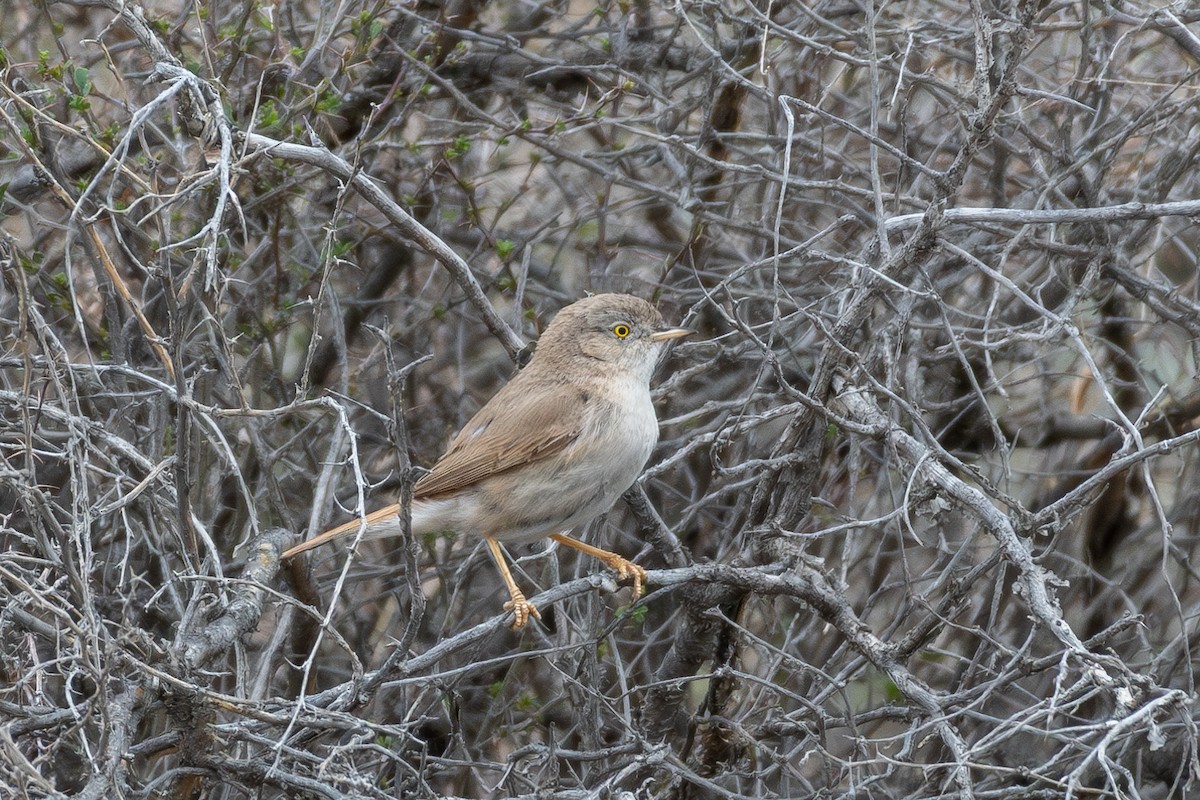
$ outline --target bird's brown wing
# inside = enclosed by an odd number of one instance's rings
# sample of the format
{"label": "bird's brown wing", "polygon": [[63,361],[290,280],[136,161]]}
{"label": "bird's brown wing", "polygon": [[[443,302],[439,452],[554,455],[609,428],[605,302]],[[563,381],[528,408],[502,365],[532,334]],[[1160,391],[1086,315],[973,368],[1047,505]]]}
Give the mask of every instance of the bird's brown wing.
{"label": "bird's brown wing", "polygon": [[435,497],[455,492],[486,478],[547,457],[562,451],[580,435],[582,411],[586,401],[584,395],[573,387],[565,386],[548,398],[543,384],[537,392],[528,391],[519,375],[506,385],[465,425],[429,473],[421,478],[414,487],[414,498]]}

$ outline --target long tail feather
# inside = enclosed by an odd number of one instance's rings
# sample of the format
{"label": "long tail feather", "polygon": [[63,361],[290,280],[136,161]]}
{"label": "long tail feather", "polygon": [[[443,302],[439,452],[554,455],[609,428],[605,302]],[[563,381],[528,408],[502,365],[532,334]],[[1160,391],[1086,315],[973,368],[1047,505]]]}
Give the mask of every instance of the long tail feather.
{"label": "long tail feather", "polygon": [[363,518],[356,518],[322,533],[311,539],[294,546],[283,553],[280,559],[287,560],[299,554],[323,545],[333,540],[355,534],[364,523],[366,527],[365,536],[375,537],[399,531],[400,525],[398,517],[400,510],[400,504],[393,504],[370,513]]}

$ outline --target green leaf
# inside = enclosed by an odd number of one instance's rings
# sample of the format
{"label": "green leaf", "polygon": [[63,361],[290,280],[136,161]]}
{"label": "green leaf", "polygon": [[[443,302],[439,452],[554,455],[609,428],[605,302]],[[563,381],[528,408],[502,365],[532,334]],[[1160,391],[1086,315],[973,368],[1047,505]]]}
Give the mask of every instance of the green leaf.
{"label": "green leaf", "polygon": [[79,95],[89,95],[93,86],[88,69],[82,67],[77,67],[73,72],[74,81]]}

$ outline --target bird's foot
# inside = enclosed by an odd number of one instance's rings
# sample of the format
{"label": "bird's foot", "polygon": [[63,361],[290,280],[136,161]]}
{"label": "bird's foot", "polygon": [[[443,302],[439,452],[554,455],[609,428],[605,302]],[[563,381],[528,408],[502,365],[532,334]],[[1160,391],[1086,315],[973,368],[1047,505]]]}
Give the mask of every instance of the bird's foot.
{"label": "bird's foot", "polygon": [[620,580],[631,580],[633,587],[633,599],[636,600],[642,596],[647,579],[647,573],[641,566],[616,554],[608,554],[603,560],[605,564],[615,571]]}
{"label": "bird's foot", "polygon": [[512,592],[512,599],[503,605],[504,611],[512,611],[514,615],[514,620],[511,626],[512,630],[520,630],[526,625],[530,617],[540,620],[541,616],[537,608],[520,592]]}

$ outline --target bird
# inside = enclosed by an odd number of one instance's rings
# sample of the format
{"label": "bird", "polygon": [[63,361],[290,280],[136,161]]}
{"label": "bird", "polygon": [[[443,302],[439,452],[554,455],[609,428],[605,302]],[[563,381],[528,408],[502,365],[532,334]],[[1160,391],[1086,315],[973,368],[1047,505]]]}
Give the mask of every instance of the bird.
{"label": "bird", "polygon": [[[484,540],[511,596],[502,608],[513,613],[512,629],[519,630],[541,613],[516,585],[500,543],[526,543],[547,538],[595,557],[633,584],[634,599],[641,596],[646,579],[645,569],[625,558],[567,535],[609,509],[641,474],[658,440],[658,423],[650,392],[650,382],[659,357],[668,342],[694,333],[691,329],[668,326],[659,311],[646,300],[627,294],[596,294],[562,308],[542,334],[530,360],[461,429],[432,469],[415,482],[410,510],[412,534],[418,536],[447,531]],[[395,503],[331,529],[282,553],[283,560],[363,529],[363,536],[375,537],[401,534],[401,504]]]}

